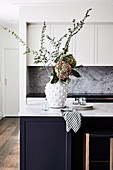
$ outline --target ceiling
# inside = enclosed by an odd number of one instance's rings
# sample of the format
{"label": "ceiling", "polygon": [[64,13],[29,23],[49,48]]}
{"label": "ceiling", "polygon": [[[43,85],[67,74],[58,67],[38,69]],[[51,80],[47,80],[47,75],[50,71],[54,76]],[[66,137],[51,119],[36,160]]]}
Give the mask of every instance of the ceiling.
{"label": "ceiling", "polygon": [[19,7],[22,6],[34,6],[44,4],[56,4],[77,3],[81,2],[82,3],[90,2],[91,3],[112,3],[113,5],[113,0],[0,0],[0,25],[18,25],[19,19]]}
{"label": "ceiling", "polygon": [[113,0],[0,0],[0,2],[5,2],[11,4],[17,4],[22,5],[26,4],[24,5],[29,4],[38,4],[41,3],[39,4],[46,3],[63,3],[78,2],[109,2],[107,1],[112,2],[113,2]]}

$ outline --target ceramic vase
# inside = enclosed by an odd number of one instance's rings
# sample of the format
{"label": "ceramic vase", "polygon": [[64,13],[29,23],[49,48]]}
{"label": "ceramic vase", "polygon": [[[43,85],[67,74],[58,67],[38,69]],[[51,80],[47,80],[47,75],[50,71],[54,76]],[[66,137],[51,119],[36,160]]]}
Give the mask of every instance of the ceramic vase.
{"label": "ceramic vase", "polygon": [[46,84],[45,91],[46,97],[48,101],[50,109],[51,108],[60,108],[65,107],[65,103],[67,96],[68,91],[68,87],[66,83],[65,82],[61,82],[60,79],[57,83],[51,84],[51,82],[49,82]]}

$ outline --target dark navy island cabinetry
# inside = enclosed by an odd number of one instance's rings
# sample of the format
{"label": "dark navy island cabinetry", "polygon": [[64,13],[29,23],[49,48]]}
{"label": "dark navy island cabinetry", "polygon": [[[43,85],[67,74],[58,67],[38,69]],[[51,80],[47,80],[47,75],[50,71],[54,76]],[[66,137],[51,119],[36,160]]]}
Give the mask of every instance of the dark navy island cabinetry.
{"label": "dark navy island cabinetry", "polygon": [[82,126],[76,134],[71,130],[68,134],[66,131],[66,123],[62,117],[20,117],[20,124],[21,138],[20,142],[21,146],[20,151],[20,170],[111,170],[109,166],[113,167],[113,155],[110,153],[113,152],[113,117],[82,117]]}
{"label": "dark navy island cabinetry", "polygon": [[65,122],[63,118],[57,117],[21,117],[20,120],[21,142],[20,140],[21,147],[20,150],[20,170],[71,170],[71,133],[67,133],[65,128]]}

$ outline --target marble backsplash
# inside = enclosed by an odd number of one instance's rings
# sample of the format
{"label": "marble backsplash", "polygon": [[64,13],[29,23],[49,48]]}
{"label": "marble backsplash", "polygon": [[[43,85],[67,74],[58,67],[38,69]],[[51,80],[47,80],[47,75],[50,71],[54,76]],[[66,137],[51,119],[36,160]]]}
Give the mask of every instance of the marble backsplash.
{"label": "marble backsplash", "polygon": [[[85,67],[75,69],[80,73],[81,77],[79,78],[73,77],[72,75],[71,80],[71,81],[69,85],[69,89],[68,92],[71,93],[113,93],[113,66],[83,66]],[[29,66],[27,69],[27,93],[44,93],[44,89],[46,84],[49,80],[49,79],[46,69],[40,70],[38,66],[36,67]],[[50,72],[53,69],[49,67]]]}

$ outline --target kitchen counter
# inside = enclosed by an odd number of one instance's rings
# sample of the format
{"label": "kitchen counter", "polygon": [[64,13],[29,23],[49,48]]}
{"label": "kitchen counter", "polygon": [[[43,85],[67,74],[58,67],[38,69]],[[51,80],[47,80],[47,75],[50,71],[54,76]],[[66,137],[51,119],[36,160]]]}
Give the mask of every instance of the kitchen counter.
{"label": "kitchen counter", "polygon": [[[84,170],[83,165],[85,164],[84,149],[84,141],[86,137],[86,134],[95,134],[100,137],[107,134],[104,139],[99,138],[103,143],[97,141],[97,144],[93,143],[93,145],[90,149],[95,147],[100,148],[99,153],[101,153],[101,158],[104,152],[110,154],[109,151],[110,146],[104,147],[103,148],[105,140],[109,141],[113,134],[113,103],[94,103],[94,110],[88,110],[80,111],[82,115],[82,123],[80,128],[78,132],[74,134],[74,131],[66,132],[66,125],[65,121],[62,116],[60,109],[50,109],[47,111],[42,111],[43,105],[39,104],[30,104],[25,107],[19,114],[20,118],[20,154],[21,152],[20,159],[20,169],[23,170],[27,169],[28,170],[32,170],[30,169],[36,170],[38,169],[43,170],[47,169],[52,170],[73,170],[75,169],[80,170]],[[107,164],[105,161],[105,165],[102,161],[102,166],[106,168],[101,168],[102,169],[110,169],[105,167],[108,166],[109,168],[109,159],[107,159]],[[73,102],[68,100],[67,105],[69,105]],[[97,161],[96,167],[100,167]],[[92,166],[91,161],[89,166]],[[108,135],[110,136],[108,140]],[[96,155],[98,155],[97,151]]]}
{"label": "kitchen counter", "polygon": [[[27,105],[19,114],[19,116],[31,116],[36,117],[34,116],[38,117],[36,116],[41,117],[41,116],[50,117],[61,117],[62,115],[60,109],[51,109],[50,107],[48,111],[43,111],[42,108],[44,108],[40,105]],[[93,109],[94,110],[85,110],[79,111],[82,115],[84,117],[113,117],[113,103],[92,103],[94,104]]]}

